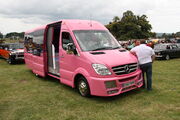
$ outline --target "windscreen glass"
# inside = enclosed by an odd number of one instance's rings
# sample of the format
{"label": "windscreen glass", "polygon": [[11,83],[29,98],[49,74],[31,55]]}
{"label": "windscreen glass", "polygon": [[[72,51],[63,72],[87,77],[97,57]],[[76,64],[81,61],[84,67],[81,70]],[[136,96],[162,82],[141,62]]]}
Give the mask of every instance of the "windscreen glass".
{"label": "windscreen glass", "polygon": [[75,30],[77,31],[73,31],[76,38],[83,52],[84,51],[90,51],[103,50],[107,50],[121,48],[121,46],[117,41],[108,31],[88,30]]}

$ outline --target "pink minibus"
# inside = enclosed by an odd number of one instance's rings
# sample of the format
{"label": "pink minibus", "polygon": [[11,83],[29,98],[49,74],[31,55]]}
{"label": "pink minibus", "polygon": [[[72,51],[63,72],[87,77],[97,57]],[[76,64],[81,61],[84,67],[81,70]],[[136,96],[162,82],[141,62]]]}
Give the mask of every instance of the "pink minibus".
{"label": "pink minibus", "polygon": [[142,73],[138,66],[137,58],[128,51],[122,48],[118,42],[111,34],[106,28],[106,27],[98,22],[90,20],[62,20],[57,22],[51,23],[25,32],[25,51],[24,56],[26,65],[31,69],[34,74],[44,77],[48,75],[55,78],[59,79],[61,83],[62,83],[77,89],[82,96],[87,96],[91,95],[100,96],[111,96],[118,95],[125,92],[141,87],[143,83]]}

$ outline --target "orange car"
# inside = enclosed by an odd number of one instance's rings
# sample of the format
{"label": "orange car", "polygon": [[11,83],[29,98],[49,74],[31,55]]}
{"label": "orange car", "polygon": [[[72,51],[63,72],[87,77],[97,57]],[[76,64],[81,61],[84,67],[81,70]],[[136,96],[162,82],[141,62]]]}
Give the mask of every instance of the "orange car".
{"label": "orange car", "polygon": [[17,43],[9,43],[7,44],[1,44],[0,47],[0,57],[4,58],[5,59],[6,59],[9,64],[12,64],[16,61],[20,61],[24,60],[24,51],[23,46],[24,48],[23,44]]}

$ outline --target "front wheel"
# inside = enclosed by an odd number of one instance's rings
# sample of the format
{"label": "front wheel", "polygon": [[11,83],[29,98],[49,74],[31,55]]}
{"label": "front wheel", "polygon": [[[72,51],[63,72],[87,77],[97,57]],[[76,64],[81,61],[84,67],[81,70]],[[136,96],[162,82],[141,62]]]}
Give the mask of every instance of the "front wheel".
{"label": "front wheel", "polygon": [[166,60],[169,60],[170,58],[169,54],[168,56],[167,54],[165,57]]}
{"label": "front wheel", "polygon": [[15,62],[10,58],[6,61],[10,64],[13,64]]}
{"label": "front wheel", "polygon": [[90,91],[89,86],[87,81],[84,77],[80,77],[78,80],[77,88],[81,96],[85,97],[89,97],[90,95]]}

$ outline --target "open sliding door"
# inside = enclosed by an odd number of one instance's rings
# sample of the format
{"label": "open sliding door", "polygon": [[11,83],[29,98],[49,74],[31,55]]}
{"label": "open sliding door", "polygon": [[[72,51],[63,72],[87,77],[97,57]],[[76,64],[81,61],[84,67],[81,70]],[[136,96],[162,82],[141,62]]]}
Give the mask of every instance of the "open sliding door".
{"label": "open sliding door", "polygon": [[61,24],[59,23],[54,24],[48,25],[46,36],[47,57],[47,69],[48,73],[54,75],[58,76],[60,75],[59,72],[59,67],[60,69],[59,62],[59,44],[60,32]]}

